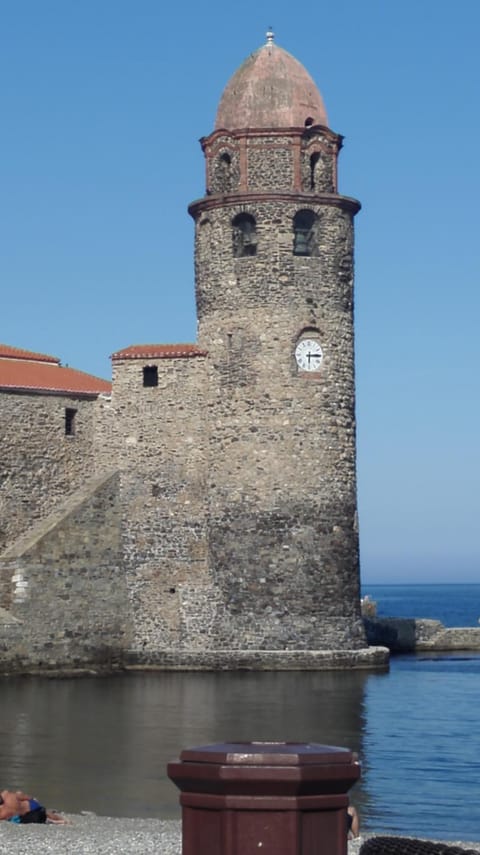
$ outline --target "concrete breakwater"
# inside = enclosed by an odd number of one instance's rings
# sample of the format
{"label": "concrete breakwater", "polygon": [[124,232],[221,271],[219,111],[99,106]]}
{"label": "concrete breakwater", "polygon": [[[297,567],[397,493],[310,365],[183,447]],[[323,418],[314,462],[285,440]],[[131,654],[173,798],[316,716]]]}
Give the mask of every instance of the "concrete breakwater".
{"label": "concrete breakwater", "polygon": [[[44,825],[27,825],[23,826],[2,822],[0,830],[0,854],[7,855],[123,855],[150,855],[181,855],[181,821],[165,821],[154,819],[135,819],[100,817],[91,814],[76,816],[69,816],[70,824],[64,826]],[[348,855],[357,855],[365,838],[361,837],[348,843]],[[475,843],[446,843],[480,851],[480,842]]]}
{"label": "concrete breakwater", "polygon": [[445,627],[440,621],[428,619],[381,617],[365,617],[364,621],[368,644],[385,646],[393,653],[408,653],[426,651],[438,652],[467,651],[480,651],[480,627]]}

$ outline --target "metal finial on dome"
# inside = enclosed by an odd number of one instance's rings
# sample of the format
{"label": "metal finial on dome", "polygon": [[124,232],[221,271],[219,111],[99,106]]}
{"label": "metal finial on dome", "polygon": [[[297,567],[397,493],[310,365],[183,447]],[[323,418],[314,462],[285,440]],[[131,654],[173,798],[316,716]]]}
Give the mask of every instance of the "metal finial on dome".
{"label": "metal finial on dome", "polygon": [[273,31],[271,26],[270,26],[266,34],[267,41],[267,45],[272,45],[274,41],[275,34]]}

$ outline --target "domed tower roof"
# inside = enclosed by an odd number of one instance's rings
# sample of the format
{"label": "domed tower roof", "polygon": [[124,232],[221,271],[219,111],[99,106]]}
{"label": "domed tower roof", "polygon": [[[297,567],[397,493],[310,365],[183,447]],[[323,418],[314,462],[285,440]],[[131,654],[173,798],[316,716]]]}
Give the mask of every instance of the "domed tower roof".
{"label": "domed tower roof", "polygon": [[299,127],[318,125],[328,126],[328,120],[323,100],[314,82],[306,70],[293,56],[273,42],[274,33],[268,31],[266,44],[261,47],[247,58],[229,81],[222,95],[216,116],[215,129],[226,129],[231,130],[249,128],[253,129]]}

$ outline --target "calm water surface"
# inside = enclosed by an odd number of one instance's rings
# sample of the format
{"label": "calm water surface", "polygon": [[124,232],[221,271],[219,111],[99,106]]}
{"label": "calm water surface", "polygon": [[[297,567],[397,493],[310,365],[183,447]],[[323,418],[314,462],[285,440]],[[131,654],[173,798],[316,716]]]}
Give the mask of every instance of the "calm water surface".
{"label": "calm water surface", "polygon": [[377,616],[438,619],[447,627],[478,627],[480,622],[480,584],[410,584],[370,585],[364,584],[361,593],[368,594],[377,604]]}
{"label": "calm water surface", "polygon": [[110,816],[179,817],[177,790],[166,776],[166,762],[177,757],[182,748],[222,741],[247,740],[313,741],[348,747],[359,752],[363,768],[361,783],[352,790],[352,800],[360,807],[364,829],[449,839],[480,840],[478,816],[480,737],[477,714],[480,707],[480,656],[446,657],[400,657],[392,660],[390,673],[337,672],[317,673],[139,673],[114,677],[55,680],[32,678],[5,679],[0,683],[2,734],[0,757],[3,786],[22,787],[42,798],[50,806],[72,812],[87,810]]}

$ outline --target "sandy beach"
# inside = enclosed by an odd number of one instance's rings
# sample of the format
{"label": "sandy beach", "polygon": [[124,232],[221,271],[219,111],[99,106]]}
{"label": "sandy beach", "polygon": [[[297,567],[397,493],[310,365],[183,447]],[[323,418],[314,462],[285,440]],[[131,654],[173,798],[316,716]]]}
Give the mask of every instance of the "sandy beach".
{"label": "sandy beach", "polygon": [[[157,855],[181,855],[181,821],[165,821],[154,819],[135,819],[99,817],[93,814],[68,816],[69,824],[61,826],[53,825],[19,825],[3,822],[0,828],[0,854],[7,855],[123,855],[148,855],[153,852]],[[361,837],[348,843],[349,855],[357,855],[364,839]],[[458,843],[454,844],[480,851],[480,843]]]}

